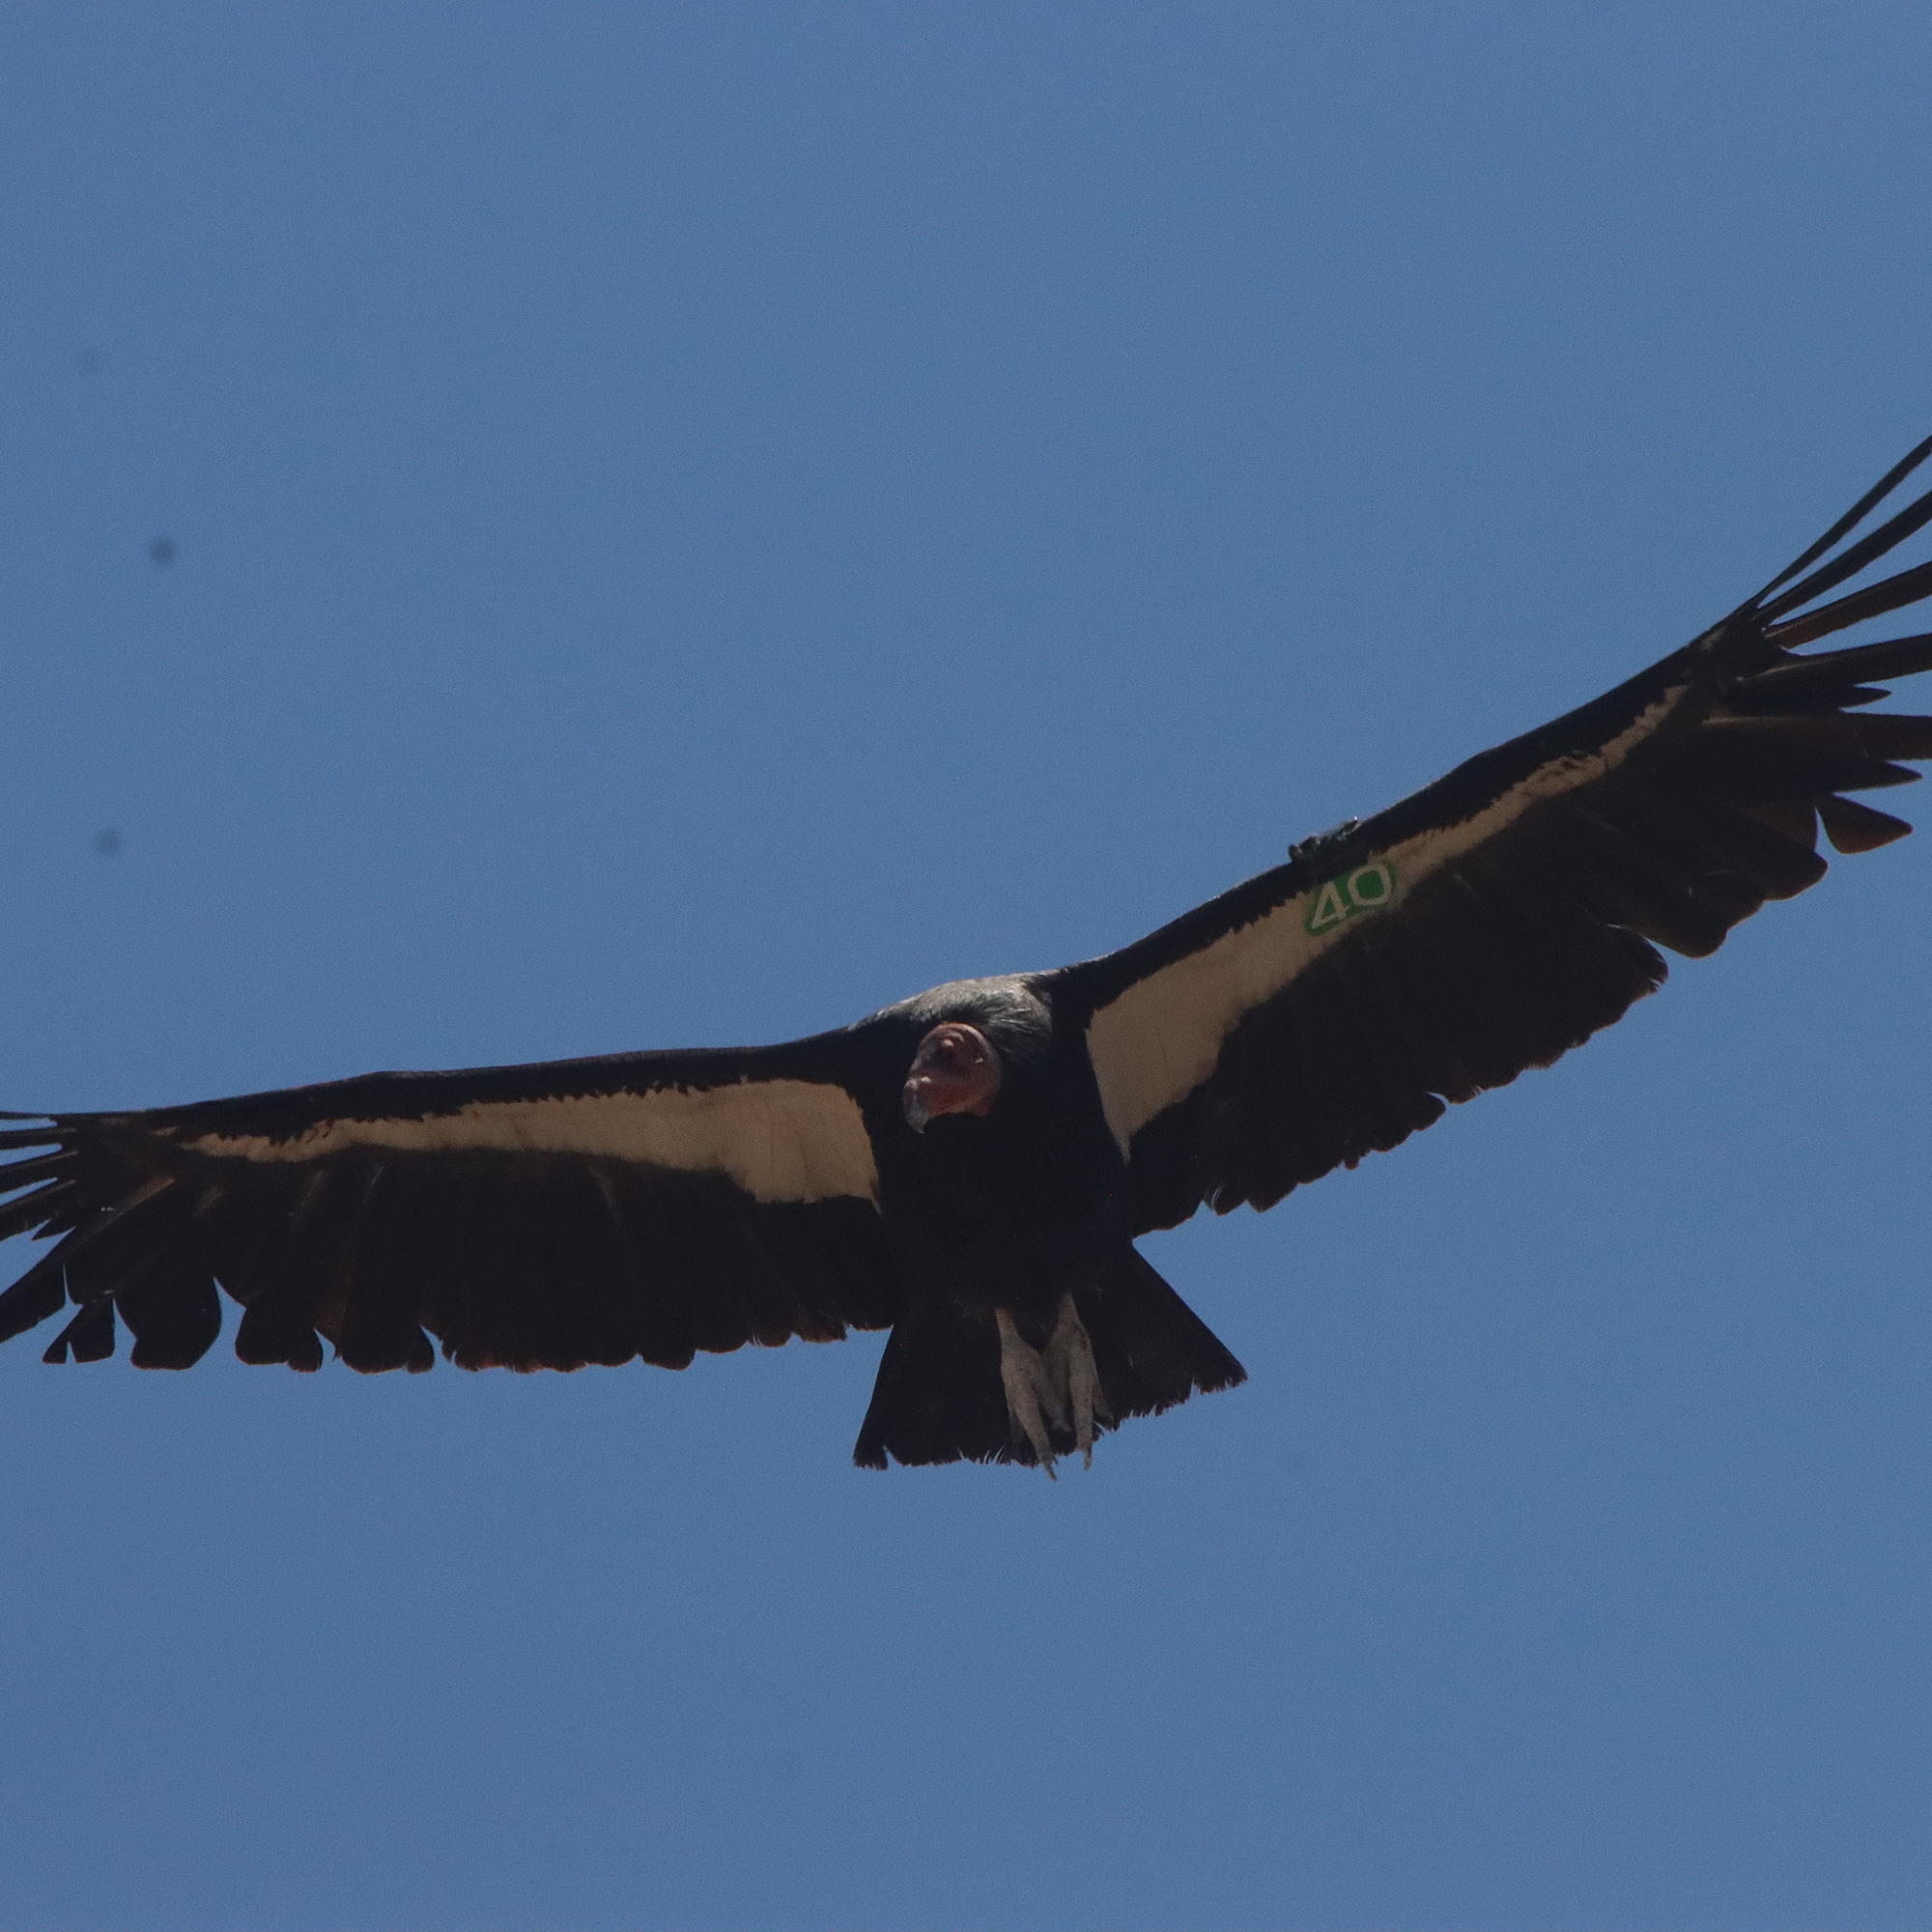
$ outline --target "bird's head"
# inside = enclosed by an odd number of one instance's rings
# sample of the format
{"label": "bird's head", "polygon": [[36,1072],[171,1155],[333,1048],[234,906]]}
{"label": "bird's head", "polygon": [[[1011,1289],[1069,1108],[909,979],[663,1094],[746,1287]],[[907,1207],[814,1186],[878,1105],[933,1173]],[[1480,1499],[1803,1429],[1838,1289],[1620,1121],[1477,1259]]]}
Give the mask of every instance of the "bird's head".
{"label": "bird's head", "polygon": [[987,1117],[1012,1097],[1015,1078],[1025,1085],[1029,1070],[1045,1061],[1051,1045],[1051,1018],[1042,1001],[1017,975],[999,979],[952,982],[894,1009],[916,1027],[917,1047],[905,1074],[900,1094],[901,1114],[915,1132],[923,1133],[931,1122],[944,1116]]}
{"label": "bird's head", "polygon": [[901,1091],[901,1111],[914,1131],[923,1133],[931,1120],[950,1113],[985,1117],[997,1102],[1003,1076],[1003,1061],[990,1040],[975,1025],[948,1020],[928,1031],[921,1041]]}

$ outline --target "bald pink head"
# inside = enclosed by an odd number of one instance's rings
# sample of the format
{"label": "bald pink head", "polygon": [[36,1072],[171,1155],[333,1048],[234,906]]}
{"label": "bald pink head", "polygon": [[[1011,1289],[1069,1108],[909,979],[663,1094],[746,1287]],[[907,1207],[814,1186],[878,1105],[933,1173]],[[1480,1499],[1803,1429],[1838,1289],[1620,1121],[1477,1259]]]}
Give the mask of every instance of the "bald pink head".
{"label": "bald pink head", "polygon": [[1003,1076],[1000,1058],[989,1040],[976,1028],[960,1022],[946,1022],[928,1032],[920,1043],[902,1090],[901,1104],[906,1122],[921,1133],[931,1120],[947,1114],[987,1115],[994,1108]]}

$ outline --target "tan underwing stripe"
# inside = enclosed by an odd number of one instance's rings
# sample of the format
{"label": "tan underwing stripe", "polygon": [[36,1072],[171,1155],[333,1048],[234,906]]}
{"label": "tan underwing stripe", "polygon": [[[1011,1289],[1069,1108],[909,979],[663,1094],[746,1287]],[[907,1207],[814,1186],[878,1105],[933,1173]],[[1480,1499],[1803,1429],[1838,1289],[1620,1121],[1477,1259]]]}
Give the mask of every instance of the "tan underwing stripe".
{"label": "tan underwing stripe", "polygon": [[[1088,1027],[1089,1047],[1110,1133],[1125,1156],[1135,1132],[1211,1075],[1227,1037],[1248,1011],[1273,996],[1353,926],[1344,921],[1316,935],[1304,930],[1307,914],[1316,886],[1238,929],[1139,980],[1095,1012]],[[1358,865],[1379,860],[1391,867],[1396,884],[1386,912],[1395,913],[1416,883],[1498,833],[1538,800],[1574,790],[1614,768],[1669,715],[1688,686],[1672,687],[1597,753],[1552,760],[1468,819],[1426,831],[1400,844],[1364,855]]]}
{"label": "tan underwing stripe", "polygon": [[843,1196],[874,1199],[878,1178],[859,1106],[844,1089],[831,1084],[773,1079],[695,1090],[668,1089],[604,1095],[471,1103],[458,1111],[420,1119],[333,1120],[292,1138],[207,1135],[184,1144],[201,1153],[261,1162],[297,1163],[364,1148],[427,1153],[469,1150],[596,1156],[727,1177],[761,1203],[807,1202]]}

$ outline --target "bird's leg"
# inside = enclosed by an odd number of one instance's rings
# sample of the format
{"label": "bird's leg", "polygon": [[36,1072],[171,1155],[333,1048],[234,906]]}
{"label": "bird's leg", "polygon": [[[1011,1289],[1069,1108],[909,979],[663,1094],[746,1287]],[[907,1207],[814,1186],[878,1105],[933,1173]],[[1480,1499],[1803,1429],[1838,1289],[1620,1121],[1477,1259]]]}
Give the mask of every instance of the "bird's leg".
{"label": "bird's leg", "polygon": [[1065,1428],[1066,1410],[1054,1383],[1044,1355],[1031,1347],[1020,1336],[1008,1310],[999,1307],[994,1312],[1001,1343],[1001,1377],[1010,1422],[1016,1433],[1024,1433],[1050,1479],[1057,1479],[1047,1431],[1047,1418]]}
{"label": "bird's leg", "polygon": [[1096,1419],[1110,1422],[1114,1419],[1107,1406],[1089,1337],[1069,1293],[1063,1297],[1055,1329],[1044,1352],[1049,1371],[1065,1389],[1072,1411],[1076,1446],[1089,1469],[1092,1465]]}
{"label": "bird's leg", "polygon": [[1043,1350],[1036,1350],[1021,1337],[1007,1309],[994,1311],[1001,1343],[1001,1376],[1009,1417],[1015,1432],[1024,1435],[1050,1478],[1057,1480],[1049,1430],[1069,1428],[1087,1466],[1091,1467],[1096,1419],[1111,1421],[1086,1329],[1068,1293],[1062,1299],[1054,1330]]}

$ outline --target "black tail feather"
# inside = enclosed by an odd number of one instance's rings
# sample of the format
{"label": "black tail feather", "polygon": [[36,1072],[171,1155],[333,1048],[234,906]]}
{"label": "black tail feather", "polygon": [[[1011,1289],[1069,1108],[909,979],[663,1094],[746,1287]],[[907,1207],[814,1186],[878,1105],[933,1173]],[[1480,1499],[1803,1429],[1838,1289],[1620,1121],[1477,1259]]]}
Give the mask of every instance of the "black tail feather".
{"label": "black tail feather", "polygon": [[[885,1468],[889,1459],[907,1464],[935,1464],[962,1460],[1037,1463],[1037,1453],[1009,1418],[1000,1371],[1000,1346],[992,1312],[923,1297],[902,1315],[887,1345],[853,1460],[862,1466]],[[1198,1393],[1232,1387],[1247,1378],[1239,1363],[1150,1264],[1131,1249],[1115,1272],[1096,1287],[1076,1289],[1073,1301],[1088,1333],[1110,1414],[1103,1431],[1131,1416],[1159,1413]],[[1052,1431],[1054,1453],[1072,1454],[1075,1446],[1070,1431]]]}
{"label": "black tail feather", "polygon": [[1116,1418],[1161,1413],[1198,1392],[1215,1392],[1244,1382],[1247,1372],[1164,1278],[1135,1250],[1130,1250],[1124,1269],[1100,1288],[1076,1293],[1075,1302],[1090,1336],[1104,1391]]}
{"label": "black tail feather", "polygon": [[931,1464],[960,1460],[992,1461],[1010,1449],[1011,1436],[1000,1377],[1000,1348],[991,1312],[972,1310],[932,1297],[915,1297],[893,1328],[877,1375],[872,1398],[854,1450],[854,1462],[863,1466],[885,1469],[889,1457],[906,1464]]}

